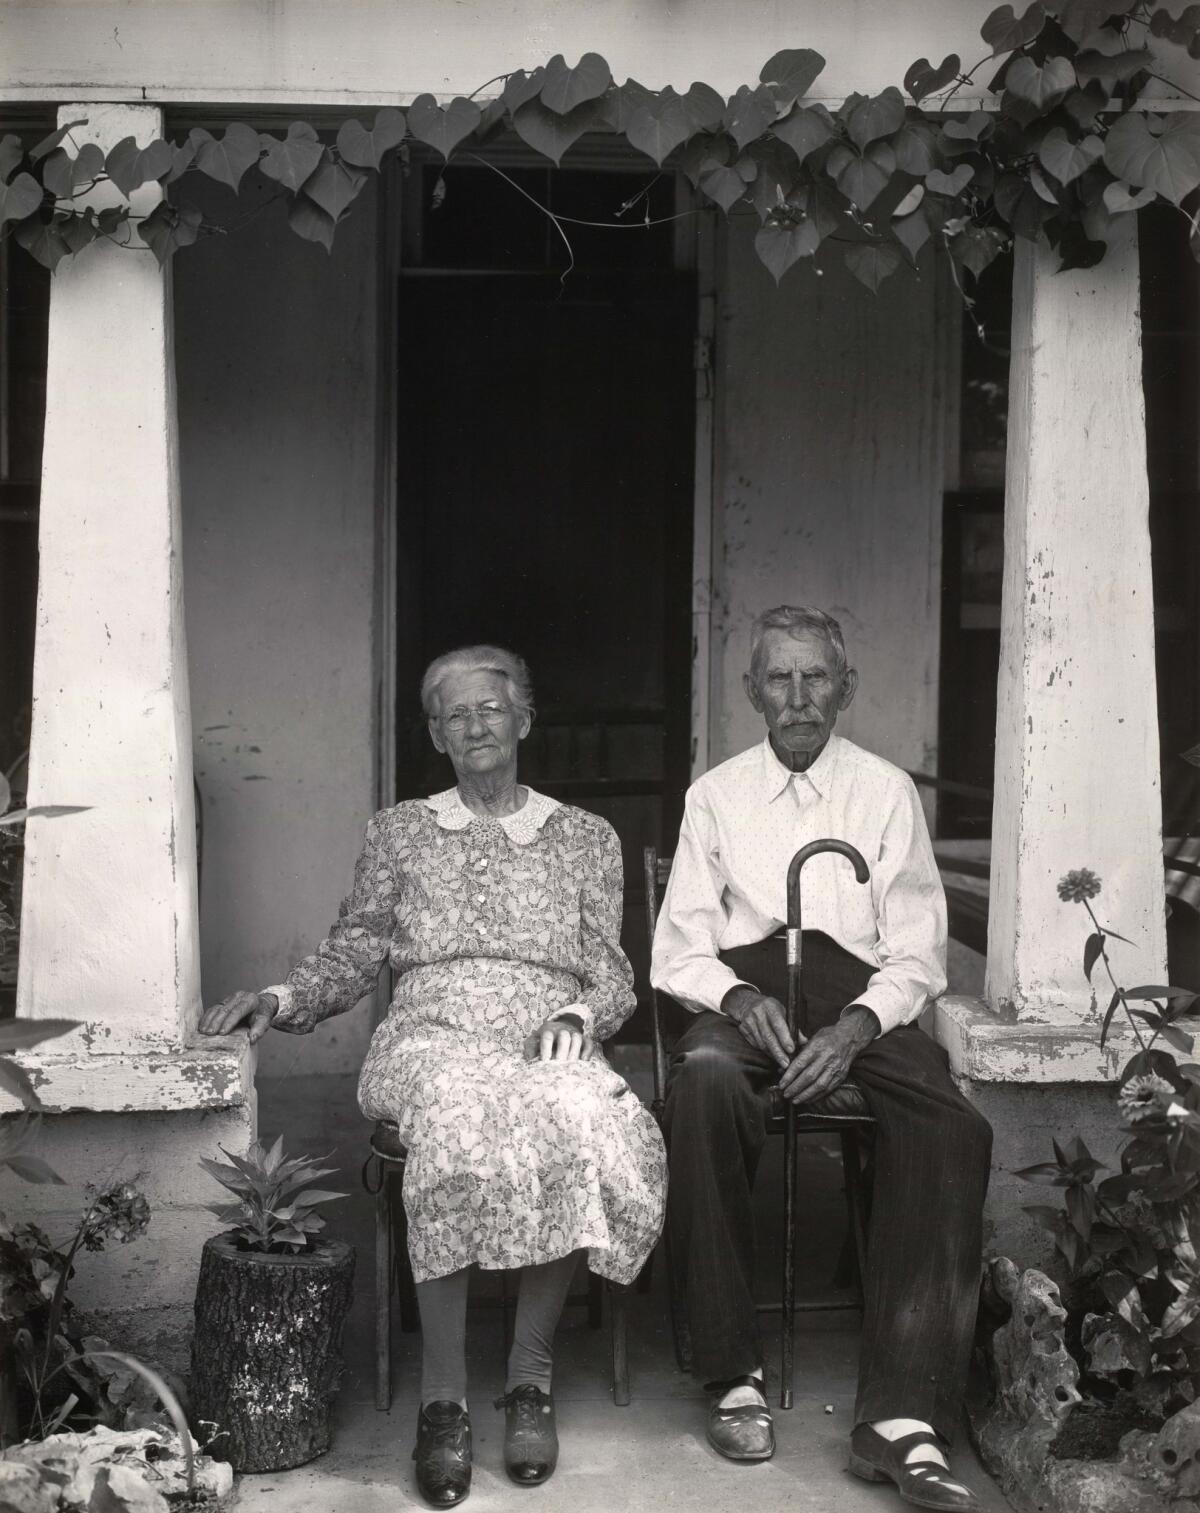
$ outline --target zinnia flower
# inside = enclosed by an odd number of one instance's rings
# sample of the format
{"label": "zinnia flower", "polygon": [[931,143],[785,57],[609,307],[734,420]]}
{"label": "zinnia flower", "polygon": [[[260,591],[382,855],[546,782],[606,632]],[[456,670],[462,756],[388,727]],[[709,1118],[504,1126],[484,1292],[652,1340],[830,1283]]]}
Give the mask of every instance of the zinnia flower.
{"label": "zinnia flower", "polygon": [[1062,901],[1081,903],[1097,896],[1101,890],[1101,880],[1092,870],[1084,868],[1070,871],[1060,879],[1057,885],[1058,895]]}
{"label": "zinnia flower", "polygon": [[1165,1113],[1176,1098],[1175,1090],[1165,1079],[1155,1074],[1148,1074],[1130,1079],[1118,1092],[1118,1105],[1123,1116],[1135,1123]]}

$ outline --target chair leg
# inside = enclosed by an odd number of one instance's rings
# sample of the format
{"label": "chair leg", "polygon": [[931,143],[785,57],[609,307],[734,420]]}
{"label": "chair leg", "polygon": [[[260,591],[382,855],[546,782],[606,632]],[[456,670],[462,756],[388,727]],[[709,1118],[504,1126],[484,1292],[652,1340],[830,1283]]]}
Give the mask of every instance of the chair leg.
{"label": "chair leg", "polygon": [[419,1313],[408,1246],[408,1222],[403,1200],[403,1171],[391,1175],[392,1192],[393,1242],[395,1286],[399,1302],[400,1326],[403,1333],[411,1334],[419,1331]]}
{"label": "chair leg", "polygon": [[607,1287],[611,1316],[612,1377],[613,1400],[616,1406],[628,1406],[631,1400],[627,1348],[627,1311],[628,1289],[609,1282]]}
{"label": "chair leg", "polygon": [[669,1230],[664,1230],[662,1242],[663,1248],[672,1338],[677,1369],[682,1373],[689,1374],[693,1368],[689,1323],[685,1301],[678,1291],[672,1259],[672,1248]]}
{"label": "chair leg", "polygon": [[795,1200],[797,1140],[794,1109],[790,1105],[784,1134],[784,1232],[781,1326],[781,1383],[780,1406],[786,1410],[793,1407],[794,1367],[795,1274]]}
{"label": "chair leg", "polygon": [[393,1267],[392,1250],[391,1184],[385,1173],[376,1198],[375,1274],[376,1374],[375,1404],[378,1411],[388,1412],[391,1406],[391,1302]]}
{"label": "chair leg", "polygon": [[842,1133],[843,1161],[854,1275],[853,1280],[861,1307],[863,1302],[863,1282],[866,1258],[866,1196],[858,1132],[851,1130]]}
{"label": "chair leg", "polygon": [[588,1324],[591,1329],[601,1329],[603,1321],[603,1307],[604,1285],[603,1279],[589,1270],[587,1274],[587,1310]]}
{"label": "chair leg", "polygon": [[636,1289],[639,1294],[644,1295],[651,1293],[653,1282],[653,1270],[654,1254],[652,1250],[636,1280]]}

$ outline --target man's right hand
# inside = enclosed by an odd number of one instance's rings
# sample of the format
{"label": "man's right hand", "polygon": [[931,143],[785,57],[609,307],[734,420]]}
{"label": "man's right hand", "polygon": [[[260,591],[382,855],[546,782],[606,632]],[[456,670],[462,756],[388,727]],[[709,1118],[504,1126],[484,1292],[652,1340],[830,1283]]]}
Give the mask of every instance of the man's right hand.
{"label": "man's right hand", "polygon": [[766,1054],[782,1068],[786,1068],[792,1060],[797,1048],[788,1028],[785,1008],[777,999],[760,993],[749,985],[738,984],[727,992],[721,1002],[721,1011],[735,1022],[745,1039],[753,1046]]}
{"label": "man's right hand", "polygon": [[198,1026],[200,1033],[207,1035],[226,1035],[245,1025],[248,1029],[250,1044],[257,1042],[268,1030],[278,1010],[278,1000],[274,995],[238,990],[221,1002],[203,1011]]}

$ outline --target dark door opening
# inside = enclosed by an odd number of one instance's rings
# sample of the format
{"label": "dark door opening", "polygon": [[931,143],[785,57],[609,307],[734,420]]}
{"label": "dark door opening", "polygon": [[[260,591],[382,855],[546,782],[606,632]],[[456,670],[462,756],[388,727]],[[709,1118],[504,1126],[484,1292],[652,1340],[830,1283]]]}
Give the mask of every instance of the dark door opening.
{"label": "dark door opening", "polygon": [[[402,269],[399,294],[397,798],[418,796],[450,785],[453,773],[430,744],[418,704],[419,676],[430,658],[458,644],[492,641],[518,650],[532,668],[539,712],[520,759],[522,781],[609,818],[622,839],[626,878],[626,948],[635,964],[645,960],[640,903],[640,853],[646,843],[672,850],[689,776],[695,292],[693,277],[675,268],[672,236],[612,230],[572,240],[577,267],[561,280],[565,249],[544,216],[483,168],[449,172],[444,210],[431,211],[439,172],[429,168],[422,194],[418,265]],[[614,204],[646,191],[661,201],[670,181],[651,187],[652,175],[597,170],[523,171],[542,204],[551,192],[581,220],[609,218]],[[438,221],[454,205],[454,222]]]}

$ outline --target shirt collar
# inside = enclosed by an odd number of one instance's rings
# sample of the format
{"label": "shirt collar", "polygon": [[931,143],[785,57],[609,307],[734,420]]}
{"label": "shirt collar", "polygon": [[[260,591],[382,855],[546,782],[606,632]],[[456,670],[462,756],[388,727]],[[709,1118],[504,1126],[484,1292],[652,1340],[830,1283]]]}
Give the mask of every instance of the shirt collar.
{"label": "shirt collar", "polygon": [[[562,805],[558,801],[531,788],[526,785],[526,801],[522,808],[513,814],[498,817],[497,821],[511,841],[519,845],[526,845],[535,840],[549,816]],[[434,812],[438,827],[449,830],[462,830],[481,817],[474,814],[463,802],[458,789],[454,788],[427,797],[423,802]]]}
{"label": "shirt collar", "polygon": [[794,773],[781,762],[771,745],[769,733],[762,744],[764,788],[768,802],[772,802],[784,792],[793,778],[808,780],[821,798],[828,798],[831,792],[833,776],[836,766],[840,738],[832,734],[816,761],[803,773]]}

